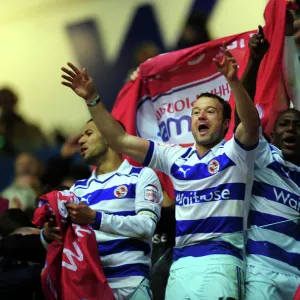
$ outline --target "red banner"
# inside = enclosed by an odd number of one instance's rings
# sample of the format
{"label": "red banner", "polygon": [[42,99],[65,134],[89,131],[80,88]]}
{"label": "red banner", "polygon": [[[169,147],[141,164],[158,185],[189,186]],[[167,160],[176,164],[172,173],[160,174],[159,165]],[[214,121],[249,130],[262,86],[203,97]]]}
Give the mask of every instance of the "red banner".
{"label": "red banner", "polygon": [[[249,51],[247,46],[250,38],[256,31],[251,31],[223,38],[182,50],[159,55],[147,61],[141,65],[139,75],[136,81],[127,83],[121,91],[115,104],[112,114],[125,125],[127,132],[134,135],[138,135],[146,139],[189,146],[195,142],[191,132],[191,109],[198,96],[203,92],[210,92],[220,96],[229,102],[234,112],[235,103],[226,79],[220,74],[212,61],[213,57],[221,57],[220,48],[224,40],[239,65],[239,76],[241,77],[248,60]],[[282,81],[282,62],[284,42],[284,33],[286,13],[286,2],[281,0],[270,0],[265,10],[266,25],[264,29],[265,35],[270,43],[270,47],[261,64],[258,76],[255,103],[260,115],[263,127],[269,134],[271,130],[275,119],[279,112],[290,107]],[[232,122],[226,138],[230,138],[233,133],[234,122],[232,114]],[[164,185],[165,178],[161,180],[170,197],[173,193],[169,187],[170,183]]]}

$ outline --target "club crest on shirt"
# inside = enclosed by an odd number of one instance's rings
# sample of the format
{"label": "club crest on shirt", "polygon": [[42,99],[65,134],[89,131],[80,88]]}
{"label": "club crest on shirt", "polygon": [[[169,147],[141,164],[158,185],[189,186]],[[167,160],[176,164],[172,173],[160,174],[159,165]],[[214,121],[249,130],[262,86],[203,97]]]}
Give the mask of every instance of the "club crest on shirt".
{"label": "club crest on shirt", "polygon": [[212,160],[208,163],[208,170],[210,174],[215,174],[219,171],[220,167],[220,165],[218,161],[214,159]]}
{"label": "club crest on shirt", "polygon": [[145,200],[150,202],[157,203],[159,202],[158,190],[157,187],[151,184],[150,184],[146,186],[144,190],[144,198]]}
{"label": "club crest on shirt", "polygon": [[114,190],[114,195],[118,198],[123,198],[127,195],[128,191],[127,187],[124,185],[122,185],[118,187]]}

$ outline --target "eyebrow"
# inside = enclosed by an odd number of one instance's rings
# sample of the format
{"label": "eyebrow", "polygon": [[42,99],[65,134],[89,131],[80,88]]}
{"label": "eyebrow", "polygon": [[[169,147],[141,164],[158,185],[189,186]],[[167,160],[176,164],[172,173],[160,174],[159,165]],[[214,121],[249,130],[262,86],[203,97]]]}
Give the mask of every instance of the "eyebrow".
{"label": "eyebrow", "polygon": [[279,120],[280,122],[283,121],[289,121],[296,122],[300,122],[300,119],[298,118],[296,118],[292,116],[286,116],[284,117]]}
{"label": "eyebrow", "polygon": [[82,136],[88,132],[89,131],[94,131],[90,128],[85,130],[84,131],[81,135]]}
{"label": "eyebrow", "polygon": [[[208,106],[204,108],[207,109],[211,109],[209,108],[217,109],[217,107],[212,106]],[[195,107],[191,110],[193,111],[195,109],[199,109],[200,111],[200,108],[199,107]]]}

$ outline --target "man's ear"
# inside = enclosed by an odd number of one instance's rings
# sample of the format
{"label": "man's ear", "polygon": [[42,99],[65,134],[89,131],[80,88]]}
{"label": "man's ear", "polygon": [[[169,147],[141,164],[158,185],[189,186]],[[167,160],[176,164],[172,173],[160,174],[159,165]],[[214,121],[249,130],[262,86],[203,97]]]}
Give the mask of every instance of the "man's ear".
{"label": "man's ear", "polygon": [[228,130],[230,124],[230,120],[228,119],[226,119],[223,124],[223,127],[224,131]]}

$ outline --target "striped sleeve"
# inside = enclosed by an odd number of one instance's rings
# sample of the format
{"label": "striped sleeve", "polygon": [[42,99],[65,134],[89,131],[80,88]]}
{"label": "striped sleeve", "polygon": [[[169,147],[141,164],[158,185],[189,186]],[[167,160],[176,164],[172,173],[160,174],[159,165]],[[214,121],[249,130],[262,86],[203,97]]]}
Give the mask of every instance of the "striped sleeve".
{"label": "striped sleeve", "polygon": [[175,161],[181,156],[182,152],[184,152],[183,148],[175,144],[157,143],[150,141],[150,145],[145,159],[143,165],[148,166],[153,169],[158,170],[167,174],[168,175],[170,174],[170,170]]}
{"label": "striped sleeve", "polygon": [[160,218],[163,196],[162,189],[158,178],[154,171],[148,168],[144,168],[141,173],[138,180],[136,188],[136,197],[135,201],[136,211],[137,214],[147,214],[155,219],[156,223]]}
{"label": "striped sleeve", "polygon": [[132,238],[143,239],[151,238],[153,236],[156,224],[160,217],[162,202],[163,199],[161,187],[157,176],[154,171],[148,168],[144,168],[140,175],[136,186],[135,209],[136,216],[123,216],[100,212],[96,212],[96,221],[93,227],[95,230],[99,230],[108,233]]}
{"label": "striped sleeve", "polygon": [[248,168],[253,168],[253,167],[255,160],[257,148],[257,145],[247,149],[239,142],[235,136],[233,136],[229,141],[224,144],[224,150],[226,154],[235,164],[243,169]]}

